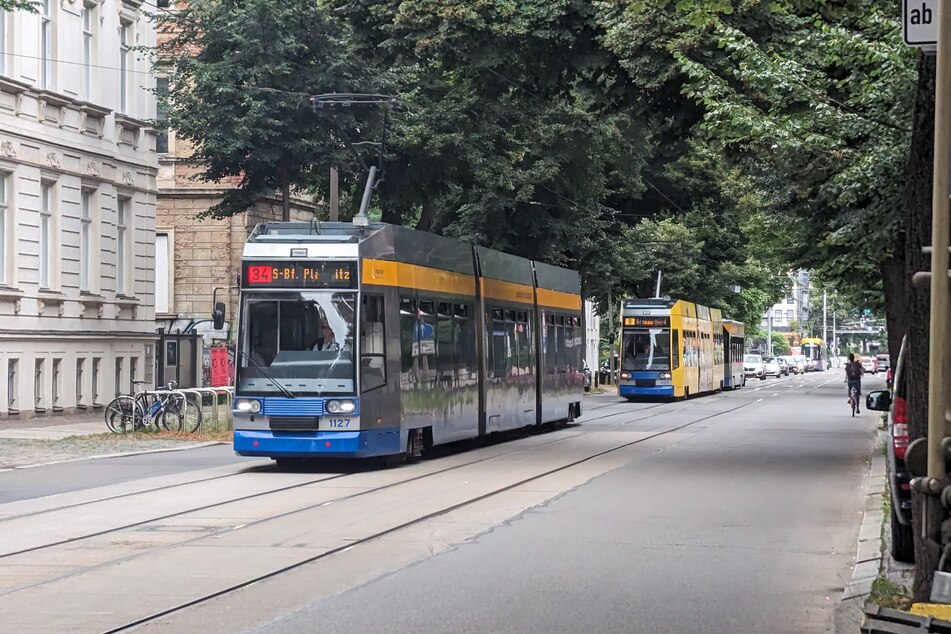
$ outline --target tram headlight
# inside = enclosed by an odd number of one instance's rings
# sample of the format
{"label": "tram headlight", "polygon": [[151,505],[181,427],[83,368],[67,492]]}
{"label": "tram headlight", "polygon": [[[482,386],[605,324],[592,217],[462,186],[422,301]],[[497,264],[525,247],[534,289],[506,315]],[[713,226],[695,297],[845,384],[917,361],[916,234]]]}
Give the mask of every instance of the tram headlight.
{"label": "tram headlight", "polygon": [[624,372],[620,373],[620,378],[624,380],[628,380],[631,378],[631,374],[627,372]]}
{"label": "tram headlight", "polygon": [[326,402],[326,411],[331,414],[352,414],[356,409],[356,403],[351,400],[331,400]]}
{"label": "tram headlight", "polygon": [[672,378],[672,374],[669,372],[663,372],[658,374],[658,379],[665,380],[669,380]]}
{"label": "tram headlight", "polygon": [[238,399],[235,404],[235,408],[240,412],[247,413],[251,413],[255,414],[261,412],[261,402],[253,399]]}

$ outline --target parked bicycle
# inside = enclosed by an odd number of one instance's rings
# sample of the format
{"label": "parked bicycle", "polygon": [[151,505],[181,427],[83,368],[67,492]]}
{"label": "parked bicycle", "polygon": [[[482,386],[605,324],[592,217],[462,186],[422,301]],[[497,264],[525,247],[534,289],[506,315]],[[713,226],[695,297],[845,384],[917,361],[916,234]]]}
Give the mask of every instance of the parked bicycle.
{"label": "parked bicycle", "polygon": [[[192,433],[199,429],[202,419],[200,406],[180,392],[174,391],[177,385],[174,381],[154,391],[144,390],[134,394],[117,396],[105,409],[105,423],[112,433],[124,433],[163,428],[170,431],[184,431]],[[145,381],[133,381],[133,385],[144,385]]]}

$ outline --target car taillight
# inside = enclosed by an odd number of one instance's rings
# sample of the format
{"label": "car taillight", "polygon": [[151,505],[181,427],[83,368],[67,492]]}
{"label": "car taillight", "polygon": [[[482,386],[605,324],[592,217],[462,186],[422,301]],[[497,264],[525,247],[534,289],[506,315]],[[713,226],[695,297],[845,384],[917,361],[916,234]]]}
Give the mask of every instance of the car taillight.
{"label": "car taillight", "polygon": [[907,405],[905,399],[896,396],[893,407],[892,416],[893,423],[892,428],[892,434],[894,450],[896,458],[903,459],[909,442],[907,420]]}

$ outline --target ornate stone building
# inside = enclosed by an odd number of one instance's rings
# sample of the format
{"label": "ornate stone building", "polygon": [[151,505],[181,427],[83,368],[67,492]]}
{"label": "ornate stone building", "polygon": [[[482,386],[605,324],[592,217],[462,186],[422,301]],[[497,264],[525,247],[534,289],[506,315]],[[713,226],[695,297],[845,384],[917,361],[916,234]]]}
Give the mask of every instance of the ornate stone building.
{"label": "ornate stone building", "polygon": [[0,378],[0,418],[92,409],[107,403],[118,391],[127,391],[133,378],[151,380],[154,351],[154,259],[157,156],[155,151],[156,135],[146,122],[155,116],[149,62],[136,56],[135,46],[154,46],[154,29],[138,0],[40,0],[37,13],[0,11]]}

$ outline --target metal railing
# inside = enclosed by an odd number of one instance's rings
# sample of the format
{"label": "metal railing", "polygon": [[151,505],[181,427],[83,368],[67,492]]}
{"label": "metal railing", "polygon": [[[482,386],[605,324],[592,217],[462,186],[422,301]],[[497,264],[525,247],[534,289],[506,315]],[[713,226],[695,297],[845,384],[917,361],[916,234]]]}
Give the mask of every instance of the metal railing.
{"label": "metal railing", "polygon": [[[231,431],[233,423],[232,411],[233,397],[233,387],[216,387],[214,388],[185,388],[177,390],[187,398],[192,397],[193,402],[197,404],[201,413],[201,420],[197,432],[216,432]],[[222,406],[225,406],[222,414]]]}

